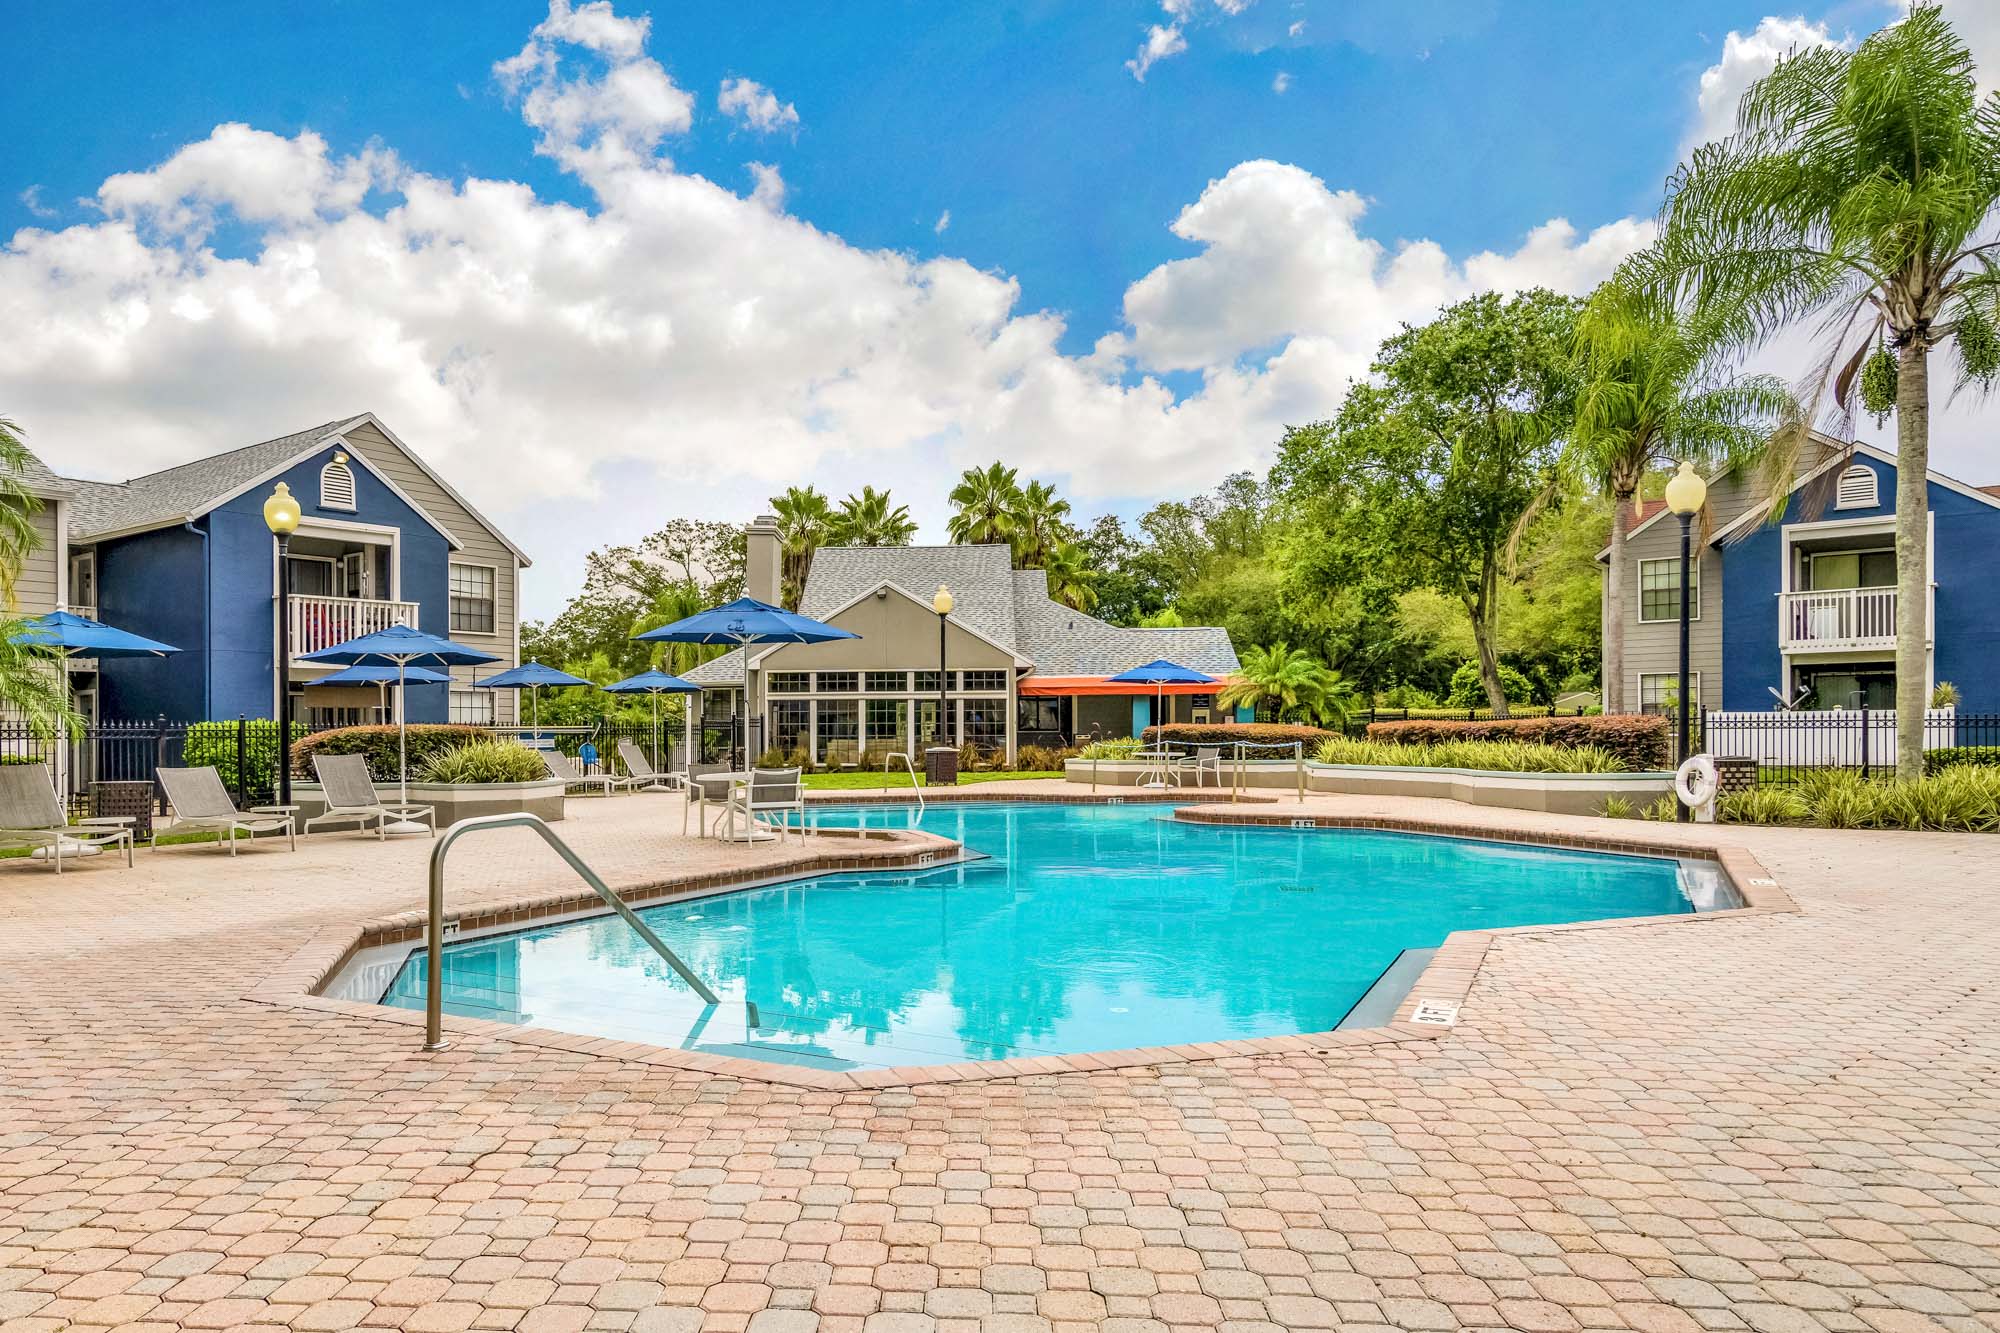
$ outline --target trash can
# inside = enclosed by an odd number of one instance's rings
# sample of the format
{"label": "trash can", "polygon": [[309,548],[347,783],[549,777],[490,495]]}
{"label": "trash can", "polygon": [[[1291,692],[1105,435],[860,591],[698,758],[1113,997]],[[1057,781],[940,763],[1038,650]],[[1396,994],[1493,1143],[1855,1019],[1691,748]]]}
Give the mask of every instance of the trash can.
{"label": "trash can", "polygon": [[1718,795],[1727,795],[1753,790],[1758,784],[1759,761],[1748,757],[1714,756],[1718,777]]}
{"label": "trash can", "polygon": [[956,748],[945,746],[936,746],[925,749],[925,782],[927,786],[954,786],[958,780],[958,752]]}

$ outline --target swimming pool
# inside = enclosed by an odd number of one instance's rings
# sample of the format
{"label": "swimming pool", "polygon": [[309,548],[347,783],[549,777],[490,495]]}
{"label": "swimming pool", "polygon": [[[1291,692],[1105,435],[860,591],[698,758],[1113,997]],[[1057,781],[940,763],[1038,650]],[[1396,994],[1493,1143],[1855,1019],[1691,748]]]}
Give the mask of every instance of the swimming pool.
{"label": "swimming pool", "polygon": [[[1667,859],[1538,848],[1393,832],[1214,826],[1176,821],[1158,805],[934,804],[917,827],[960,841],[982,857],[934,869],[831,874],[641,909],[641,915],[725,1000],[708,1008],[615,916],[594,917],[446,946],[444,1008],[454,1014],[826,1069],[940,1064],[1326,1031],[1335,1028],[1403,950],[1435,947],[1453,930],[1690,912],[1714,887],[1700,883],[1701,869]],[[918,817],[902,806],[813,809],[821,826],[909,827]],[[427,961],[418,949],[400,967],[381,1002],[421,1010]]]}

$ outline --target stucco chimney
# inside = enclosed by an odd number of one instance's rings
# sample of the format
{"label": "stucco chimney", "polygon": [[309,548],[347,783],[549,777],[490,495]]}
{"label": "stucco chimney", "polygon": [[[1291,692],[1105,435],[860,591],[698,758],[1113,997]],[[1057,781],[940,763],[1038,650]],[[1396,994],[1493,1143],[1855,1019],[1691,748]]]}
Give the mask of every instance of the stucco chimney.
{"label": "stucco chimney", "polygon": [[775,515],[759,515],[747,527],[745,595],[774,606],[782,604],[782,565],[778,520]]}

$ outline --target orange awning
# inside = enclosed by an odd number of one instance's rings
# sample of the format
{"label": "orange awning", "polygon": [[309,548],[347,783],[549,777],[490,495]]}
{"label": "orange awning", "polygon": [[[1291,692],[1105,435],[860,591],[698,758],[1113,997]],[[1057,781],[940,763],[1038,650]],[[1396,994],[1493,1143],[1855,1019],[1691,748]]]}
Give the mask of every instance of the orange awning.
{"label": "orange awning", "polygon": [[1112,682],[1106,677],[1061,677],[1031,676],[1019,682],[1018,693],[1025,697],[1078,696],[1137,696],[1152,697],[1162,693],[1175,696],[1214,694],[1226,685],[1226,679],[1211,683],[1165,684]]}

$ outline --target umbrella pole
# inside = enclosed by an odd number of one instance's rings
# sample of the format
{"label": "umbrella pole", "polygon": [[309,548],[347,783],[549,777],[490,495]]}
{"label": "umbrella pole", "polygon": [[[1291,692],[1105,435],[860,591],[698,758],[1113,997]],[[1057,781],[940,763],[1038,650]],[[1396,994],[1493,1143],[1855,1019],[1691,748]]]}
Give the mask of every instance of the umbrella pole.
{"label": "umbrella pole", "polygon": [[662,769],[660,754],[660,702],[659,693],[656,689],[652,692],[653,712],[653,753],[652,758],[656,771]]}
{"label": "umbrella pole", "polygon": [[407,777],[407,751],[406,669],[407,659],[399,658],[397,662],[398,668],[399,769],[400,787],[400,799],[403,805],[408,806]]}
{"label": "umbrella pole", "polygon": [[535,739],[539,740],[538,685],[531,685],[531,723],[534,730],[537,734]]}
{"label": "umbrella pole", "polygon": [[748,771],[752,762],[748,751],[749,733],[749,712],[750,662],[748,653],[749,639],[741,640],[741,647],[743,670],[743,688],[741,698],[741,741],[743,749],[743,761],[740,771]]}

